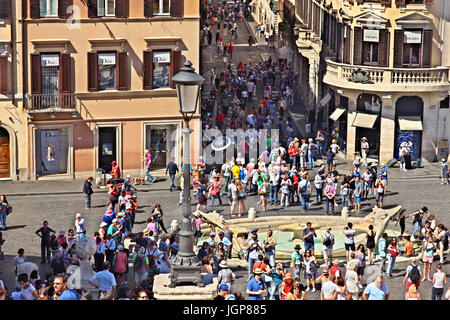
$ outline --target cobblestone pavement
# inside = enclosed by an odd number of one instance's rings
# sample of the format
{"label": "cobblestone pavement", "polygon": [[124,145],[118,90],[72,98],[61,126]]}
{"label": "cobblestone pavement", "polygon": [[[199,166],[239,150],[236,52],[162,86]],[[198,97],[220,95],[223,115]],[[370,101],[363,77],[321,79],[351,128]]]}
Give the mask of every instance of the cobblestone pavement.
{"label": "cobblestone pavement", "polygon": [[[84,210],[84,202],[82,194],[74,195],[63,195],[11,196],[8,200],[15,210],[7,219],[8,230],[3,232],[3,236],[6,241],[2,248],[5,254],[6,259],[0,262],[1,278],[10,289],[14,287],[14,269],[12,265],[12,260],[19,248],[24,248],[29,261],[37,263],[40,268],[40,274],[44,275],[49,272],[49,265],[40,265],[40,240],[34,233],[42,225],[42,221],[48,220],[51,228],[57,232],[61,229],[67,230],[74,227],[75,212],[81,212],[86,220],[88,235],[92,235],[97,230],[103,215],[107,201],[106,194],[94,194],[92,203],[93,207],[90,211]],[[450,206],[449,192],[450,185],[440,186],[436,179],[421,179],[413,182],[399,179],[391,182],[389,187],[390,191],[385,201],[385,206],[389,207],[399,204],[403,206],[410,212],[426,205],[436,216],[438,222],[450,226],[450,218],[446,209]],[[181,220],[181,207],[177,206],[179,192],[156,191],[138,193],[139,207],[133,232],[142,231],[145,227],[145,222],[150,213],[152,207],[158,202],[162,204],[165,223],[168,227],[173,219]],[[258,210],[257,216],[268,216],[301,214],[298,206],[283,208],[276,206],[271,206],[267,212],[260,212],[261,208],[255,196],[250,196],[247,201],[247,208],[254,207]],[[402,299],[405,289],[401,283],[405,267],[404,263],[396,266],[393,279],[386,280],[392,294],[392,299]],[[238,277],[234,284],[233,289],[245,292],[247,270],[236,270]],[[208,210],[215,210],[229,219],[229,207],[225,198],[224,206],[210,208],[208,203]],[[428,299],[431,293],[431,287],[429,283],[423,283],[421,291],[423,296]],[[374,205],[374,199],[370,199],[368,203],[363,204],[364,214]],[[313,299],[319,298],[319,293],[308,293],[308,298]],[[387,229],[399,230],[391,220]],[[445,272],[450,273],[450,264],[446,261],[444,268]],[[323,210],[319,209],[306,213],[323,214]],[[412,224],[407,222],[407,233],[412,231]],[[196,201],[193,196],[192,209],[195,210]],[[323,208],[317,205],[312,208]]]}

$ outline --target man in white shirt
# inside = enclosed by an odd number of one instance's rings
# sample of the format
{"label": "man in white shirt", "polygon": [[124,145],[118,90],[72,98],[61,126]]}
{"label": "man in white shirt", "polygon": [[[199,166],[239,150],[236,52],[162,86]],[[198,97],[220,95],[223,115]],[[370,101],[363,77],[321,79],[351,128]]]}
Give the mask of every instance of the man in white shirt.
{"label": "man in white shirt", "polygon": [[337,294],[342,291],[341,290],[334,282],[335,278],[335,275],[331,274],[328,278],[329,279],[322,284],[321,293],[321,300],[336,300],[337,296]]}
{"label": "man in white shirt", "polygon": [[84,237],[86,233],[85,221],[84,218],[82,218],[80,213],[77,213],[76,216],[75,224],[76,230],[76,234],[80,236],[80,237]]}

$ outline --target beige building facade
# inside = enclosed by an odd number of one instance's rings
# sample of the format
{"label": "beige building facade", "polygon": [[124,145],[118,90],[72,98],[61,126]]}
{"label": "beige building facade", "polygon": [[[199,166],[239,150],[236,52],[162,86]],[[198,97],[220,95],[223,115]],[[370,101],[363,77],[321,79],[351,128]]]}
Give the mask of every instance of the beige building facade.
{"label": "beige building facade", "polygon": [[[18,149],[24,149],[27,172],[22,179],[82,178],[99,175],[102,170],[110,172],[112,160],[117,161],[124,175],[144,176],[144,150],[149,150],[153,160],[152,171],[163,170],[172,158],[180,165],[183,151],[180,129],[184,126],[179,110],[176,89],[170,78],[180,70],[185,61],[189,60],[199,71],[199,2],[188,0],[87,0],[28,0],[17,3],[16,13],[19,33],[23,39],[23,46],[18,47],[19,64],[25,68],[18,78],[23,85],[24,105],[22,116],[27,140],[19,145]],[[191,136],[191,161],[198,160],[200,139],[200,121],[197,113],[189,125],[195,131]]]}
{"label": "beige building facade", "polygon": [[352,159],[355,151],[359,151],[362,137],[367,138],[371,147],[370,158],[385,162],[398,157],[400,143],[409,138],[413,143],[412,160],[436,161],[441,154],[438,147],[449,135],[442,130],[443,114],[448,115],[448,94],[450,87],[448,76],[449,66],[445,57],[445,15],[450,6],[445,1],[387,0],[372,1],[358,0],[353,1],[341,0],[296,0],[295,14],[296,18],[295,24],[296,42],[299,54],[308,64],[301,76],[307,77],[307,95],[304,99],[316,109],[323,109],[326,130],[337,126],[341,137],[340,145],[345,145],[348,159]]}
{"label": "beige building facade", "polygon": [[16,1],[9,1],[0,1],[0,180],[16,180],[27,177],[27,150],[28,140],[26,128],[27,128],[27,120],[26,111],[23,107],[23,99],[20,82],[22,69],[20,64],[17,44],[21,37],[18,21],[15,17],[16,11]]}

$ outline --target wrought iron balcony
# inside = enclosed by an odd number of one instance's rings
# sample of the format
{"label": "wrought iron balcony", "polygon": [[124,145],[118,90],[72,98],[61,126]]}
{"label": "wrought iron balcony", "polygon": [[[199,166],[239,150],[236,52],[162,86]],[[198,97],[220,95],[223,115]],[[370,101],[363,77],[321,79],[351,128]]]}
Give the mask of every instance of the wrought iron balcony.
{"label": "wrought iron balcony", "polygon": [[74,93],[58,93],[56,94],[33,94],[29,95],[29,104],[28,111],[32,113],[57,112],[72,112],[76,111],[76,97]]}

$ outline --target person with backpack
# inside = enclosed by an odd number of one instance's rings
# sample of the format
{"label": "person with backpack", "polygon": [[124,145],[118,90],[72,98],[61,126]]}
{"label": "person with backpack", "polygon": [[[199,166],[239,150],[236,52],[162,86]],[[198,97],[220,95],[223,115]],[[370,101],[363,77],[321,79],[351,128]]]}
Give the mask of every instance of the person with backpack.
{"label": "person with backpack", "polygon": [[403,286],[407,280],[407,290],[408,292],[410,286],[415,284],[416,288],[419,288],[421,281],[421,270],[420,266],[416,263],[417,259],[414,257],[410,259],[411,264],[407,267],[405,276],[403,280]]}
{"label": "person with backpack", "polygon": [[310,197],[312,196],[312,192],[310,180],[308,174],[305,174],[304,178],[298,185],[298,192],[300,196],[302,208],[303,213],[304,212],[308,209],[309,205]]}
{"label": "person with backpack", "polygon": [[333,247],[335,243],[335,239],[333,234],[331,232],[331,227],[328,226],[326,231],[322,236],[323,253],[323,257],[325,261],[325,265],[328,266],[328,261],[330,262],[330,266],[331,268],[332,255]]}
{"label": "person with backpack", "polygon": [[149,263],[148,259],[146,255],[146,251],[145,247],[140,247],[138,253],[135,253],[133,259],[133,269],[134,273],[135,281],[136,284],[140,284],[143,280],[145,280],[147,275],[149,271],[149,266],[148,268]]}

